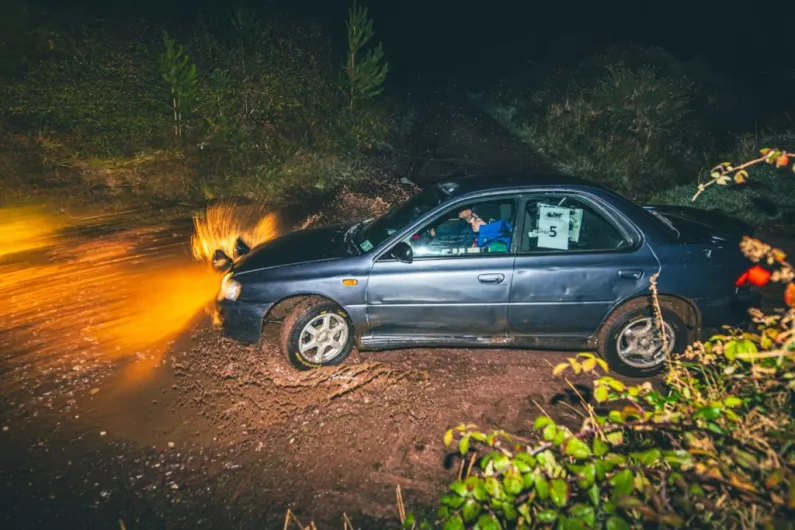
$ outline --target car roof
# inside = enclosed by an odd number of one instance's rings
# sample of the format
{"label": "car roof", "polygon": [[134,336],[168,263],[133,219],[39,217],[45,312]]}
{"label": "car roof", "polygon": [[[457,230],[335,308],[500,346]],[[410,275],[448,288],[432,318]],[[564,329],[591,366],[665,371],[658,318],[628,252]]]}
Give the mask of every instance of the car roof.
{"label": "car roof", "polygon": [[540,173],[520,173],[477,175],[447,179],[439,181],[436,185],[451,196],[459,196],[475,192],[495,190],[520,190],[541,187],[555,187],[559,186],[584,187],[603,189],[601,185],[591,181],[563,174]]}

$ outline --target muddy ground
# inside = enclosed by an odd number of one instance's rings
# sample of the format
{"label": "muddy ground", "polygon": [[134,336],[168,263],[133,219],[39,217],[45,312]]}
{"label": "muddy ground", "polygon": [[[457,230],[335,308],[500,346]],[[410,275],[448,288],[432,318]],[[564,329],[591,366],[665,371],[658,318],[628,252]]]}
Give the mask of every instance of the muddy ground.
{"label": "muddy ground", "polygon": [[[221,336],[197,295],[213,295],[220,279],[193,261],[189,247],[191,223],[116,230],[61,229],[54,238],[42,237],[24,251],[0,257],[0,287],[4,294],[0,315],[0,528],[282,528],[287,509],[294,511],[305,525],[314,520],[321,528],[340,527],[345,514],[360,528],[397,528],[396,486],[401,486],[408,510],[427,512],[456,473],[458,463],[442,446],[444,430],[463,421],[525,434],[539,406],[562,419],[576,420],[571,396],[555,404],[556,396],[565,396],[563,382],[550,377],[552,366],[568,354],[501,350],[411,350],[352,355],[342,366],[306,373],[295,372],[282,357],[274,341],[277,324],[271,325],[261,345],[244,346]],[[34,216],[28,224],[39,225],[45,221]]]}
{"label": "muddy ground", "polygon": [[[540,408],[566,424],[578,421],[578,398],[550,368],[571,353],[514,350],[418,349],[353,355],[342,366],[305,373],[295,372],[282,357],[275,343],[277,324],[271,324],[261,345],[245,346],[223,337],[200,309],[176,336],[125,352],[114,338],[97,342],[95,325],[81,325],[82,320],[102,323],[120,300],[132,303],[134,291],[119,291],[127,298],[109,299],[80,278],[117,278],[89,260],[64,278],[68,283],[81,285],[82,304],[61,306],[59,296],[53,296],[53,305],[38,307],[25,326],[7,327],[14,313],[4,310],[2,379],[0,385],[0,527],[12,529],[43,528],[282,528],[288,508],[305,524],[314,521],[321,528],[341,527],[346,514],[358,528],[398,528],[396,487],[400,485],[408,510],[430,514],[436,500],[457,474],[459,461],[442,446],[443,431],[461,422],[527,435]],[[120,269],[132,283],[191,263],[184,236],[163,229],[94,237],[89,248],[135,269]],[[573,380],[587,397],[588,376]],[[17,263],[33,275],[43,264]],[[5,299],[12,307],[19,294],[10,288]],[[112,249],[131,249],[132,257],[122,259]],[[56,260],[57,252],[51,249],[38,261]],[[154,309],[179,305],[176,298]],[[14,265],[5,260],[5,279]],[[141,329],[155,323],[146,316]],[[53,279],[54,290],[64,287]]]}
{"label": "muddy ground", "polygon": [[45,385],[4,402],[0,482],[3,491],[0,511],[3,528],[114,528],[122,521],[126,528],[280,528],[289,507],[307,524],[311,519],[323,527],[340,527],[344,512],[361,528],[398,527],[395,488],[400,485],[409,508],[421,511],[430,506],[457,472],[457,462],[447,454],[441,440],[445,429],[463,421],[526,435],[539,405],[560,418],[577,419],[560,380],[550,377],[550,365],[564,358],[560,353],[489,350],[409,350],[355,356],[341,367],[299,375],[282,360],[271,335],[261,346],[245,347],[225,338],[201,320],[143,380],[125,381],[123,363],[69,389]]}

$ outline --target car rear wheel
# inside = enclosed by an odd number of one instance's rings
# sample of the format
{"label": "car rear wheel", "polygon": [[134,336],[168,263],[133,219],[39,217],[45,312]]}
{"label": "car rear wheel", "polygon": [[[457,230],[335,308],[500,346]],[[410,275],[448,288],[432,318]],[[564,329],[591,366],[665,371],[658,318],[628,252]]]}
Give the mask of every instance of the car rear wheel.
{"label": "car rear wheel", "polygon": [[353,326],[348,315],[336,304],[323,298],[310,298],[294,307],[282,324],[281,339],[281,347],[292,365],[300,370],[308,370],[325,366],[331,366],[339,364],[345,360],[353,349],[354,337]]}
{"label": "car rear wheel", "polygon": [[663,370],[667,358],[674,353],[684,351],[688,344],[688,334],[687,327],[681,316],[669,308],[662,306],[662,330],[657,323],[651,301],[641,300],[636,302],[632,302],[621,308],[609,317],[602,329],[599,339],[599,353],[608,362],[610,369],[619,374],[631,377],[650,377]]}

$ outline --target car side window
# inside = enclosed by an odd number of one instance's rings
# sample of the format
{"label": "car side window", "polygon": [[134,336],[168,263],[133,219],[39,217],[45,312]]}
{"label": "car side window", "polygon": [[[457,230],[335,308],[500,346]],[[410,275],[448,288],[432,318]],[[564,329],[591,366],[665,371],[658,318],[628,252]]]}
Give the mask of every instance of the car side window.
{"label": "car side window", "polygon": [[506,254],[510,253],[515,230],[516,208],[516,199],[500,199],[489,201],[480,201],[455,207],[435,219],[414,234],[403,240],[412,247],[414,258],[431,257],[469,257],[473,256]]}
{"label": "car side window", "polygon": [[584,200],[567,194],[544,194],[529,198],[526,203],[524,224],[520,249],[521,253],[603,251],[617,250],[629,247],[629,242],[618,228],[599,211]]}

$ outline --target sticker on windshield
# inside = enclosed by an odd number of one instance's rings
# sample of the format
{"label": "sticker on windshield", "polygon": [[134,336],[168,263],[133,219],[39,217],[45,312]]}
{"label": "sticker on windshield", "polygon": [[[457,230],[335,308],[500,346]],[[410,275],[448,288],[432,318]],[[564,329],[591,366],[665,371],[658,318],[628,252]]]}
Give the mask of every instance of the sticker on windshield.
{"label": "sticker on windshield", "polygon": [[579,242],[579,238],[582,224],[583,209],[579,208],[572,208],[570,211],[570,219],[569,238],[571,241],[576,243]]}
{"label": "sticker on windshield", "polygon": [[372,249],[373,247],[372,243],[368,240],[364,240],[360,245],[361,249],[366,252]]}
{"label": "sticker on windshield", "polygon": [[538,247],[562,250],[568,250],[569,242],[570,209],[562,207],[539,204],[538,234]]}

